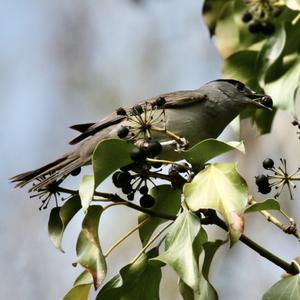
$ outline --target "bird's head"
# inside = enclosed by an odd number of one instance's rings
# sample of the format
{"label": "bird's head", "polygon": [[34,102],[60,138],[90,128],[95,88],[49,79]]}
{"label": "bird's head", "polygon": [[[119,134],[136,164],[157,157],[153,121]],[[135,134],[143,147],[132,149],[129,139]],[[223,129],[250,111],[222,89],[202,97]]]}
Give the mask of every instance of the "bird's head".
{"label": "bird's head", "polygon": [[241,82],[236,80],[230,79],[221,79],[213,81],[206,84],[212,88],[217,90],[221,100],[223,98],[245,107],[250,106],[264,109],[272,111],[272,107],[273,103],[272,98],[269,96],[264,94],[260,94],[252,90]]}

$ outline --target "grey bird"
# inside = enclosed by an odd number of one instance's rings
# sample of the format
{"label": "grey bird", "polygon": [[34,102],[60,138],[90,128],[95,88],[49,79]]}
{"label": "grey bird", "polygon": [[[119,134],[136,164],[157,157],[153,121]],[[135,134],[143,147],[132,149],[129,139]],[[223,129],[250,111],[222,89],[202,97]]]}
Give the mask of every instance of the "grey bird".
{"label": "grey bird", "polygon": [[140,107],[144,110],[140,114],[134,111],[137,107],[117,110],[107,117],[95,123],[80,124],[69,127],[81,133],[69,143],[78,146],[54,161],[37,169],[17,175],[11,178],[11,182],[17,182],[16,187],[22,187],[29,183],[36,182],[29,191],[37,191],[45,189],[52,183],[56,181],[61,181],[72,172],[76,172],[80,167],[90,163],[94,150],[99,142],[108,138],[117,138],[121,127],[130,128],[132,132],[129,140],[136,143],[148,137],[159,141],[164,145],[161,157],[176,159],[176,153],[182,148],[193,145],[207,138],[217,138],[228,124],[243,110],[250,106],[270,110],[272,106],[272,100],[269,96],[257,93],[238,81],[231,79],[221,79],[209,82],[198,89],[194,90],[179,91],[163,94],[158,97],[151,98],[140,102]]}

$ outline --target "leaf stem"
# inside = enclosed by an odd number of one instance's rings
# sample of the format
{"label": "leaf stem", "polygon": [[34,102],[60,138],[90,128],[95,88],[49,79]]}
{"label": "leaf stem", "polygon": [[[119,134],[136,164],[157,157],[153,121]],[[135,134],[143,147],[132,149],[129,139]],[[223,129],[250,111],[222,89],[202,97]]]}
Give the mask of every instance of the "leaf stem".
{"label": "leaf stem", "polygon": [[[268,221],[272,223],[277,227],[283,231],[285,233],[294,235],[299,241],[300,239],[300,233],[297,229],[295,223],[296,222],[283,211],[280,209],[281,214],[286,218],[287,218],[290,223],[290,226],[288,226],[279,221],[279,220],[266,210],[261,210],[260,212],[266,219]],[[257,203],[252,196],[249,200],[249,204],[255,204]]]}
{"label": "leaf stem", "polygon": [[[289,263],[276,256],[272,253],[255,242],[246,236],[247,235],[241,234],[240,241],[259,254],[283,269],[290,274],[298,274],[299,272],[297,266],[293,263]],[[166,219],[175,221],[176,216],[167,214],[159,213],[152,210],[141,207],[133,203],[131,203],[123,199],[119,196],[115,194],[103,193],[99,192],[95,192],[95,196],[103,197],[109,199],[113,202],[127,202],[123,204],[131,208],[152,216]],[[227,225],[215,214],[215,215],[207,217],[208,218],[201,219],[201,223],[204,225],[214,224],[226,231],[228,231]],[[137,255],[133,261],[137,260],[143,252],[160,234],[170,226],[174,222],[172,222],[165,227],[152,239],[151,239],[138,255]],[[58,191],[71,194],[78,194],[78,191],[66,189],[67,188],[58,187]]]}
{"label": "leaf stem", "polygon": [[132,234],[137,230],[143,226],[148,222],[150,221],[150,217],[147,217],[145,220],[133,228],[122,237],[114,244],[110,247],[104,255],[104,257],[106,257],[120,244]]}
{"label": "leaf stem", "polygon": [[[289,263],[283,260],[269,251],[258,244],[246,236],[246,235],[242,234],[240,238],[240,241],[259,254],[275,264],[286,271],[287,273],[292,274],[294,275],[299,273],[299,271],[297,267],[294,263]],[[220,219],[216,214],[213,221],[214,225],[215,224],[221,228],[227,231],[228,231],[227,225],[226,225],[224,221]]]}
{"label": "leaf stem", "polygon": [[131,262],[130,264],[132,264],[138,260],[138,259],[151,244],[163,233],[166,229],[172,225],[174,221],[171,222],[162,228],[153,238],[148,241],[148,242],[141,250]]}
{"label": "leaf stem", "polygon": [[194,170],[190,167],[186,165],[178,163],[173,161],[165,160],[157,159],[147,158],[146,161],[153,163],[155,163],[170,164],[175,165],[181,167],[187,170],[191,171]]}

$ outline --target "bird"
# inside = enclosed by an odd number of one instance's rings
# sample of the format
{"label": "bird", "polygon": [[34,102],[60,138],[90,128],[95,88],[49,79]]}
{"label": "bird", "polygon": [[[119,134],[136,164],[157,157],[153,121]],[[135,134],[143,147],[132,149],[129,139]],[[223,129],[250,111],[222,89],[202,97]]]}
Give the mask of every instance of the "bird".
{"label": "bird", "polygon": [[230,122],[248,107],[254,107],[259,109],[272,110],[273,103],[271,97],[254,91],[238,80],[230,79],[219,79],[209,82],[197,89],[171,92],[140,101],[138,105],[125,109],[121,107],[105,118],[94,123],[87,123],[70,126],[70,128],[79,131],[79,135],[68,143],[74,147],[70,151],[53,161],[37,169],[16,175],[9,179],[17,185],[15,187],[21,188],[28,184],[34,183],[29,192],[44,190],[54,182],[61,182],[70,174],[77,174],[81,167],[90,163],[94,151],[98,143],[106,139],[125,137],[130,142],[137,144],[146,140],[158,140],[164,146],[161,156],[176,159],[176,154],[183,150],[188,148],[205,139],[218,137]]}

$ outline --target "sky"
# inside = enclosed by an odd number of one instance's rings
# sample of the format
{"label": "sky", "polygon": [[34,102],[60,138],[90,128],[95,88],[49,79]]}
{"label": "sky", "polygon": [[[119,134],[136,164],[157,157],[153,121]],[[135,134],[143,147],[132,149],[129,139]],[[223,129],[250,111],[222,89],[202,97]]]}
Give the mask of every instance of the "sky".
{"label": "sky", "polygon": [[[76,260],[75,249],[76,239],[79,232],[82,215],[77,215],[66,231],[63,243],[66,253],[62,254],[53,247],[47,235],[47,223],[50,210],[39,211],[38,199],[30,199],[25,189],[15,191],[7,179],[15,174],[35,168],[56,158],[69,149],[68,142],[75,134],[68,127],[76,123],[92,122],[100,119],[117,107],[132,104],[138,100],[174,90],[197,88],[206,82],[221,77],[221,61],[201,17],[202,0],[177,0],[135,1],[131,0],[65,1],[2,0],[1,4],[0,17],[2,25],[0,29],[0,108],[1,142],[0,152],[2,159],[0,175],[1,186],[0,237],[0,287],[2,299],[46,299],[60,299],[71,286],[79,271],[70,264]],[[224,247],[217,256],[210,276],[222,299],[256,299],[279,278],[282,271],[240,244],[231,249]],[[276,119],[273,129],[277,134],[258,138],[250,124],[246,123],[242,132],[247,139],[246,143],[250,154],[245,158],[238,157],[243,175],[252,182],[260,163],[266,155],[295,157],[296,138],[287,145],[284,132],[294,133],[288,125],[290,116],[283,113]],[[279,235],[282,240],[280,244],[273,237],[277,231],[258,218],[250,216],[246,231],[279,255],[291,260],[296,254],[295,241],[290,237]],[[136,224],[136,213],[123,208],[118,208],[101,219],[103,248],[107,248],[124,233]],[[120,251],[113,252],[108,262],[112,265],[108,278],[136,255],[137,235],[125,242]],[[168,271],[168,280],[163,280],[161,291],[162,299],[180,299],[175,289],[176,279],[174,272]],[[289,209],[299,212],[299,205],[295,202],[285,206]],[[76,189],[79,177],[68,183]],[[110,191],[112,187],[109,182],[105,182],[103,188]],[[256,287],[245,292],[245,286]]]}

